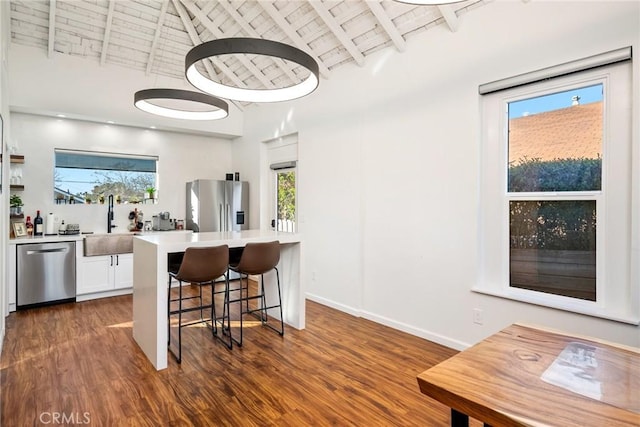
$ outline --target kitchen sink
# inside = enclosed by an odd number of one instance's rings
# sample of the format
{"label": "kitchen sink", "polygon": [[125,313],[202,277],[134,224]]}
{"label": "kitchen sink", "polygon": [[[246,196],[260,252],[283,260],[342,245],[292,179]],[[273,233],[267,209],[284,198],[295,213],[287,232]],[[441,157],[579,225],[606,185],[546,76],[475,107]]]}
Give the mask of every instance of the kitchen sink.
{"label": "kitchen sink", "polygon": [[87,235],[84,239],[84,256],[92,256],[111,255],[129,253],[133,253],[133,240],[134,234],[114,233],[116,234],[105,234]]}

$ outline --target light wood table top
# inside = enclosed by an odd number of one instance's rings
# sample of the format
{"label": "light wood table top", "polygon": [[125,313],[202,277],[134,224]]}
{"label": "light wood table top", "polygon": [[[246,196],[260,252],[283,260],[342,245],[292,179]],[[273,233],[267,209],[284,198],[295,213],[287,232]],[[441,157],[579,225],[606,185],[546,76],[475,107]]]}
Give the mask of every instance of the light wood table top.
{"label": "light wood table top", "polygon": [[534,327],[514,324],[419,375],[418,382],[422,392],[459,412],[493,426],[558,426],[567,427],[640,426],[640,349],[609,343],[592,338],[579,337]]}

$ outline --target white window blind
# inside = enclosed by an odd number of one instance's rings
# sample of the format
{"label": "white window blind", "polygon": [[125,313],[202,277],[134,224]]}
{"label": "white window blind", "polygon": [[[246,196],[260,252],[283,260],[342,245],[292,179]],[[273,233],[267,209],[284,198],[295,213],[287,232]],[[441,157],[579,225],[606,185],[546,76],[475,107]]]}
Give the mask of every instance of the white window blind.
{"label": "white window blind", "polygon": [[522,74],[479,85],[479,95],[483,95],[524,85],[570,74],[595,68],[629,60],[632,58],[632,47],[622,48],[580,59]]}

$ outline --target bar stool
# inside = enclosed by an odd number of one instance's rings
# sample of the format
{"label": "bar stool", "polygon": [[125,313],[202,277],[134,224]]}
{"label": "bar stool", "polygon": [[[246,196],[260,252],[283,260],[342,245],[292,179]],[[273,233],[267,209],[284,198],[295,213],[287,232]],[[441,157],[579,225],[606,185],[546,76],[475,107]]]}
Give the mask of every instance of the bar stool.
{"label": "bar stool", "polygon": [[[240,292],[240,297],[235,299],[227,298],[227,304],[239,303],[240,307],[240,339],[238,340],[232,337],[230,327],[228,332],[232,340],[236,342],[239,346],[242,346],[243,336],[243,314],[252,314],[261,320],[262,325],[266,326],[277,332],[282,336],[284,335],[284,325],[280,284],[278,268],[276,267],[280,259],[280,244],[278,240],[273,242],[257,243],[247,243],[237,264],[230,264],[229,269],[238,273],[240,277],[240,288],[228,291],[231,292]],[[278,299],[278,303],[270,306],[267,306],[264,284],[264,274],[275,269],[277,279]],[[267,310],[276,308],[279,308],[280,316],[280,329],[276,328],[268,323]],[[260,287],[256,295],[249,295],[248,283],[249,281],[249,275],[260,275]],[[260,300],[260,307],[255,309],[249,309],[249,303],[252,300]],[[243,285],[243,277],[246,278],[246,286]],[[243,308],[243,301],[247,306]],[[259,317],[255,314],[259,312]],[[246,295],[243,294],[246,289]]]}
{"label": "bar stool", "polygon": [[[190,247],[186,249],[184,256],[177,271],[169,271],[168,304],[168,349],[176,358],[177,362],[181,364],[181,331],[183,327],[198,323],[211,321],[212,331],[215,337],[217,330],[216,323],[218,319],[215,312],[215,294],[225,292],[225,303],[223,313],[223,326],[224,324],[224,316],[228,316],[226,299],[228,286],[228,267],[229,253],[227,244],[213,247]],[[171,316],[178,314],[178,351],[177,355],[171,348],[170,332]],[[182,282],[187,282],[198,286],[199,294],[194,296],[183,296]],[[191,312],[200,310],[200,319],[183,323],[182,318],[183,313]],[[211,286],[211,304],[204,304],[202,290],[203,286]],[[174,278],[179,282],[179,294],[178,298],[171,299],[171,285]],[[225,290],[215,292],[215,280],[223,275],[225,279]],[[199,304],[183,307],[183,301],[197,299]],[[209,320],[203,317],[204,309],[211,309]],[[174,310],[171,309],[171,302],[178,302],[178,308]]]}

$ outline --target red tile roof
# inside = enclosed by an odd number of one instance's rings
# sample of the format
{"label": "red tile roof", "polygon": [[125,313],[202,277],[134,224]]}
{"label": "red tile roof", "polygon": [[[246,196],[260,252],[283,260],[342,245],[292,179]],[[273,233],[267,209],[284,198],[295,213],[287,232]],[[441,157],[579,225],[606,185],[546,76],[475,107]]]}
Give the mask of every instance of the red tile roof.
{"label": "red tile roof", "polygon": [[577,105],[561,109],[516,118],[509,121],[509,162],[517,164],[520,159],[526,158],[530,159],[537,158],[544,161],[568,158],[597,158],[602,156],[602,126],[603,106],[602,101],[581,105]]}

